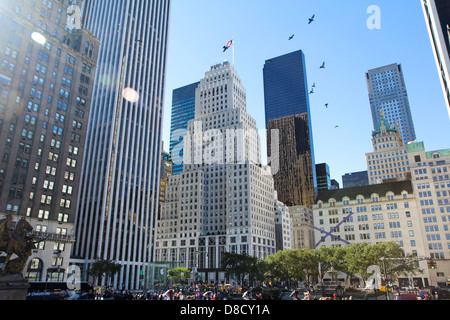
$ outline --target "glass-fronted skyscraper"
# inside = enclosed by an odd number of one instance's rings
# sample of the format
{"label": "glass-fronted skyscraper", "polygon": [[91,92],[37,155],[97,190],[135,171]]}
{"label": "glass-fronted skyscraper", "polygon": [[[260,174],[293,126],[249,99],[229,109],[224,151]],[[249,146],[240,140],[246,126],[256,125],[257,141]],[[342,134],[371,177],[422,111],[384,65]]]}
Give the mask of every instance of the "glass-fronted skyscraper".
{"label": "glass-fronted skyscraper", "polygon": [[281,56],[266,60],[263,71],[264,79],[265,118],[267,127],[269,120],[287,116],[305,113],[310,114],[309,95],[306,72],[306,65],[304,53],[300,50]]}
{"label": "glass-fronted skyscraper", "polygon": [[76,221],[76,241],[71,260],[80,266],[85,276],[90,263],[98,259],[114,260],[122,265],[121,271],[111,280],[114,288],[139,289],[139,277],[145,263],[153,259],[153,242],[156,214],[158,209],[164,92],[170,0],[95,0],[83,2],[83,22],[85,28],[92,31],[101,42],[86,145]]}
{"label": "glass-fronted skyscraper", "polygon": [[446,0],[419,0],[421,1],[424,12],[426,24],[428,28],[430,38],[435,58],[447,108],[450,117],[450,27],[450,1]]}
{"label": "glass-fronted skyscraper", "polygon": [[385,119],[389,122],[390,126],[399,130],[402,140],[404,144],[415,140],[416,136],[413,122],[404,78],[402,68],[400,64],[393,64],[370,70],[366,73],[366,77],[369,95],[370,106],[373,120],[374,130],[378,128],[381,119]]}
{"label": "glass-fronted skyscraper", "polygon": [[170,140],[170,147],[169,152],[171,156],[173,164],[173,174],[175,175],[183,172],[183,155],[184,137],[187,132],[188,121],[195,119],[195,91],[200,82],[197,82],[192,84],[179,88],[173,90],[171,119]]}
{"label": "glass-fronted skyscraper", "polygon": [[[311,163],[308,163],[307,177],[301,174],[302,179],[297,180],[295,190],[304,190],[305,185],[312,186],[315,194],[317,191],[316,170],[310,108],[305,56],[301,49],[281,56],[266,60],[263,71],[264,79],[264,91],[266,128],[279,129],[282,137],[292,137],[291,142],[295,144],[295,149],[298,157],[300,156],[305,159],[310,159]],[[284,184],[290,184],[293,189],[292,182],[281,169],[277,174],[274,175],[275,185],[280,187],[277,189],[279,200],[289,205],[304,205],[309,204],[314,199],[314,195],[306,197],[311,201],[293,200],[291,199],[305,199],[304,195],[284,195],[280,188]],[[293,162],[284,164],[281,161],[289,161],[288,158],[279,156],[280,168],[286,168],[288,171]],[[292,125],[290,133],[286,127],[277,127],[285,125],[286,120]],[[271,146],[271,141],[269,141],[270,133],[266,133],[268,138],[267,145]],[[307,133],[310,137],[304,137],[298,132]],[[289,148],[292,146],[283,146],[281,141],[279,148]],[[272,151],[268,148],[269,158]],[[286,185],[285,191],[289,191],[288,185]],[[273,120],[272,124],[269,127],[269,122]],[[297,168],[298,171],[305,168]],[[296,176],[292,172],[291,177]],[[306,118],[306,127],[304,122]],[[289,121],[287,117],[291,117]],[[309,186],[306,189],[310,190]]]}
{"label": "glass-fronted skyscraper", "polygon": [[324,163],[320,163],[322,164],[316,164],[317,185],[318,191],[325,190],[330,190],[331,188],[331,183],[330,170],[328,164]]}

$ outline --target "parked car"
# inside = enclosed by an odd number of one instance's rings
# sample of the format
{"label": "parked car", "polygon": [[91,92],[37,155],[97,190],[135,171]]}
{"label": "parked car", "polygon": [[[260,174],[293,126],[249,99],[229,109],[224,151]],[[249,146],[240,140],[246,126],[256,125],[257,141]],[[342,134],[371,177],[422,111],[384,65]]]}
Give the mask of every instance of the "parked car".
{"label": "parked car", "polygon": [[438,297],[438,299],[442,300],[443,299],[450,299],[450,287],[443,287],[445,288],[441,288],[437,291]]}
{"label": "parked car", "polygon": [[401,293],[397,298],[397,300],[421,300],[421,298],[416,295],[417,294],[409,293]]}

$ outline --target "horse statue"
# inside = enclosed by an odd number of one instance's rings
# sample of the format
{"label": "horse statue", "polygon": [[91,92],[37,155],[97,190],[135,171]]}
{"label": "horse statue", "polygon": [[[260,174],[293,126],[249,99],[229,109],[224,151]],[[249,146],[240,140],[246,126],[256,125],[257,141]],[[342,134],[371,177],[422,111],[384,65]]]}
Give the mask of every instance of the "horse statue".
{"label": "horse statue", "polygon": [[[10,213],[6,219],[0,220],[0,252],[5,252],[7,255],[3,267],[1,271],[11,273],[22,273],[26,265],[28,259],[35,247],[35,242],[33,242],[33,237],[28,235],[33,229],[31,225],[22,217],[16,224],[14,230],[12,227],[12,216]],[[10,260],[13,254],[17,255],[17,258]]]}

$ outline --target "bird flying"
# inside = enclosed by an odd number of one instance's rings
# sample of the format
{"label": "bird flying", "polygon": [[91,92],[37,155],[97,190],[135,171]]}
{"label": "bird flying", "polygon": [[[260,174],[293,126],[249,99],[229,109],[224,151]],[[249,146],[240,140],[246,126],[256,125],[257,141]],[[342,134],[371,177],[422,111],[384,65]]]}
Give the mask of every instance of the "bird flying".
{"label": "bird flying", "polygon": [[311,24],[314,20],[315,16],[315,14],[310,18],[309,19],[309,23],[307,24]]}
{"label": "bird flying", "polygon": [[324,70],[325,66],[325,62],[323,62],[322,66],[319,68],[323,68]]}
{"label": "bird flying", "polygon": [[327,102],[325,105],[327,109],[329,104]]}
{"label": "bird flying", "polygon": [[288,40],[292,40],[294,38],[295,34],[292,34],[289,38]]}

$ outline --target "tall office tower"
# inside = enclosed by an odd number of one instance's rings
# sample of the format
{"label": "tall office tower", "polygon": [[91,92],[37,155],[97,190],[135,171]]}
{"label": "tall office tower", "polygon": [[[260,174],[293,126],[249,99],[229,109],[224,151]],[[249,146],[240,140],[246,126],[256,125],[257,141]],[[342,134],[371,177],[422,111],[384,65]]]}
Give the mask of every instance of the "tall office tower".
{"label": "tall office tower", "polygon": [[180,174],[183,170],[183,154],[184,138],[187,133],[187,123],[195,118],[195,91],[199,84],[198,82],[173,90],[171,119],[170,138],[170,147],[169,152],[172,158],[173,164],[173,174]]}
{"label": "tall office tower", "polygon": [[65,281],[72,246],[75,239],[73,231],[83,156],[96,68],[99,42],[89,30],[69,28],[66,24],[67,7],[60,1],[27,1],[2,1],[0,7],[0,22],[2,29],[0,36],[1,49],[0,90],[0,219],[4,219],[4,214],[12,214],[15,221],[23,217],[32,225],[37,243],[23,273],[31,281]]}
{"label": "tall office tower", "polygon": [[279,149],[279,169],[274,175],[274,180],[275,190],[277,191],[279,200],[289,206],[304,206],[311,208],[315,201],[315,191],[317,183],[315,175],[315,166],[313,160],[312,144],[310,140],[310,122],[308,113],[304,113],[300,115],[294,115],[270,120],[267,129],[267,140],[268,156],[272,158],[273,141],[278,142],[272,139],[272,135],[278,131],[279,136],[278,145],[275,146],[275,150]]}
{"label": "tall office tower", "polygon": [[97,74],[91,112],[76,223],[77,240],[73,253],[73,262],[81,266],[84,277],[90,264],[97,259],[114,260],[122,265],[121,272],[112,279],[112,285],[117,288],[134,289],[139,288],[139,277],[144,263],[152,260],[155,221],[158,208],[162,138],[162,126],[170,0],[151,0],[123,1],[96,0],[86,2],[83,8],[84,26],[93,32],[101,41]]}
{"label": "tall office tower", "polygon": [[[293,141],[297,147],[297,152],[309,150],[311,159],[311,164],[308,163],[308,168],[302,169],[308,171],[312,168],[311,174],[305,183],[314,186],[314,193],[317,193],[316,171],[315,164],[314,149],[309,98],[309,93],[306,72],[306,63],[304,53],[300,50],[281,56],[266,60],[263,71],[264,79],[264,89],[266,128],[268,130],[269,120],[290,116],[294,116],[302,114],[307,114],[307,128],[302,122],[301,117],[295,117],[295,123],[301,126],[295,133],[288,133],[285,129],[276,127],[286,133],[283,134],[291,134],[291,137],[298,137],[299,139]],[[277,188],[279,200],[289,205],[302,205],[302,203],[290,203],[286,202],[287,198]],[[280,151],[291,146],[280,143]],[[299,131],[309,134],[307,137],[299,136]],[[274,176],[275,181],[283,175],[279,173]],[[266,144],[270,144],[268,131],[267,136],[268,140]],[[309,145],[300,145],[301,141]],[[279,161],[285,161],[281,156]],[[294,129],[295,125],[290,127]]]}
{"label": "tall office tower", "polygon": [[447,0],[421,0],[426,22],[428,28],[430,39],[435,57],[438,70],[439,76],[443,90],[448,113],[450,118],[450,26],[450,2]]}
{"label": "tall office tower", "polygon": [[256,130],[256,122],[246,111],[246,92],[233,66],[227,62],[212,66],[196,89],[195,119],[188,122],[188,134],[185,138],[184,153],[184,168],[182,173],[169,178],[166,201],[162,207],[161,217],[158,221],[156,248],[156,262],[178,262],[189,269],[196,268],[198,273],[204,274],[206,281],[225,282],[225,272],[221,267],[223,252],[231,252],[264,258],[275,252],[275,223],[273,179],[269,167],[261,167],[260,139]]}
{"label": "tall office tower", "polygon": [[367,170],[366,174],[369,184],[376,184],[410,179],[410,174],[409,165],[406,148],[401,139],[398,130],[390,126],[386,119],[381,119],[378,127],[373,133],[373,138],[372,140],[374,151],[370,153],[366,153]]}
{"label": "tall office tower", "polygon": [[323,164],[318,164],[316,165],[317,185],[318,191],[325,190],[329,190],[331,187],[331,180],[329,166],[325,163],[321,163]]}
{"label": "tall office tower", "polygon": [[386,66],[370,70],[366,73],[366,77],[372,116],[373,119],[374,131],[379,125],[380,120],[384,118],[389,122],[390,126],[398,128],[402,140],[404,144],[415,140],[416,136],[410,109],[405,82],[401,65],[396,64]]}

